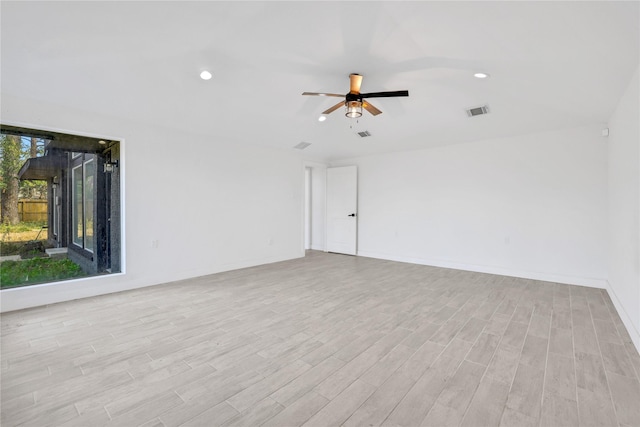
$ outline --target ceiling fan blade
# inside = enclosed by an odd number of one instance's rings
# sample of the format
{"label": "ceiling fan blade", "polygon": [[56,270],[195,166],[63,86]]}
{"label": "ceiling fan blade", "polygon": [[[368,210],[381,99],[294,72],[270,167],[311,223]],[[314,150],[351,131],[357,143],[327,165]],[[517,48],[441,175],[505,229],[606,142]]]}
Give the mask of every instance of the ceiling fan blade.
{"label": "ceiling fan blade", "polygon": [[345,103],[343,102],[341,102],[322,112],[323,116],[325,114],[329,114],[332,112],[345,105]]}
{"label": "ceiling fan blade", "polygon": [[359,94],[363,98],[370,98],[391,97],[398,97],[409,96],[409,94],[408,90],[403,90],[401,91],[396,91],[378,92]]}
{"label": "ceiling fan blade", "polygon": [[322,96],[340,97],[344,98],[345,95],[341,94],[325,93],[306,92],[303,92],[302,95]]}
{"label": "ceiling fan blade", "polygon": [[354,74],[350,74],[350,93],[359,93],[363,77],[361,75],[353,73]]}
{"label": "ceiling fan blade", "polygon": [[371,104],[365,101],[363,103],[363,108],[374,116],[378,115],[382,113],[382,111],[381,111]]}

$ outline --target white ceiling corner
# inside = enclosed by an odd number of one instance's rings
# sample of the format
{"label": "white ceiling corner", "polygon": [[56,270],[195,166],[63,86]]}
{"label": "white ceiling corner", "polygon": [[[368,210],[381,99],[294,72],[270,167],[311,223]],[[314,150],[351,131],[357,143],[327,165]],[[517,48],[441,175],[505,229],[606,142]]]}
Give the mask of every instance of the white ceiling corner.
{"label": "white ceiling corner", "polygon": [[[2,93],[140,121],[171,126],[178,130],[286,148],[304,140],[312,143],[303,155],[324,160],[426,147],[604,122],[608,119],[639,61],[639,3],[619,1],[567,2],[435,2],[176,2],[2,2]],[[376,117],[366,114],[355,124],[338,109],[323,123],[316,121],[321,112],[340,99],[302,96],[303,91],[347,93],[350,72],[363,74],[362,92],[409,89],[410,97],[371,100],[384,113]],[[491,114],[469,119],[464,109],[489,103]],[[213,79],[205,83],[197,77],[205,67],[213,73]],[[480,81],[472,76],[475,71],[487,71],[492,77]],[[374,136],[360,139],[355,132],[368,129]]]}

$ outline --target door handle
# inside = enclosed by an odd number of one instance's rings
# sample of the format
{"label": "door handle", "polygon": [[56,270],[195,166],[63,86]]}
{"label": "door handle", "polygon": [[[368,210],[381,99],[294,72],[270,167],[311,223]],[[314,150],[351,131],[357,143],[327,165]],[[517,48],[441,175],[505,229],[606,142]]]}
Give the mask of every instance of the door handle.
{"label": "door handle", "polygon": [[351,217],[356,217],[356,213],[352,213],[347,216]]}

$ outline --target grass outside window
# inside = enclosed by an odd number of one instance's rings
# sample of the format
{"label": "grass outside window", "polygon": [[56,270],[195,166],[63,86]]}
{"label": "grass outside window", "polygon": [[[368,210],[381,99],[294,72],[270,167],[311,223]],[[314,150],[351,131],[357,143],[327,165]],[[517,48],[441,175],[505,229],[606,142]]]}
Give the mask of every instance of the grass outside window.
{"label": "grass outside window", "polygon": [[0,264],[0,288],[4,289],[75,278],[87,276],[78,265],[67,259],[36,258],[19,261],[5,261]]}
{"label": "grass outside window", "polygon": [[0,262],[0,289],[5,289],[70,279],[87,276],[80,267],[69,259],[53,258],[47,257],[44,251],[46,244],[46,230],[42,228],[47,224],[40,222],[22,222],[16,225],[0,224],[0,256],[20,255],[23,259],[19,261],[8,260]]}

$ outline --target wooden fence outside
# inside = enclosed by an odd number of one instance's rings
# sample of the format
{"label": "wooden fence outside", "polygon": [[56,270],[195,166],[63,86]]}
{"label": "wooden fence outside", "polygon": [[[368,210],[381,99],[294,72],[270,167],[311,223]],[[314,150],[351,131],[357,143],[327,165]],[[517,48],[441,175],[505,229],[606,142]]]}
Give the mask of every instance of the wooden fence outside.
{"label": "wooden fence outside", "polygon": [[19,220],[22,222],[46,222],[48,218],[47,217],[47,208],[48,204],[47,200],[34,200],[24,199],[18,201],[18,208]]}

